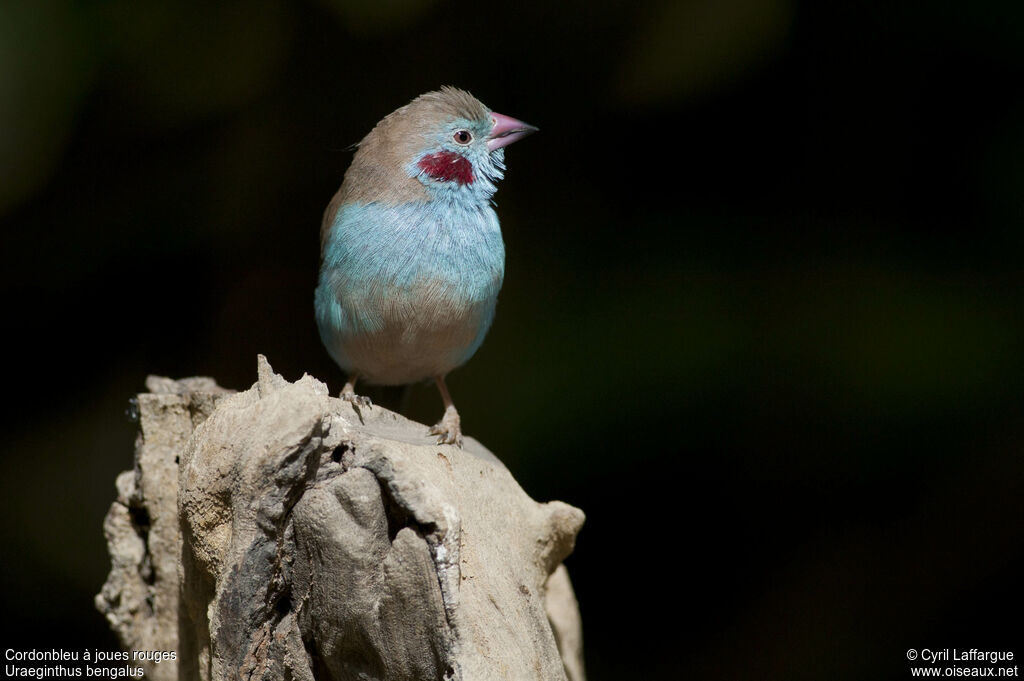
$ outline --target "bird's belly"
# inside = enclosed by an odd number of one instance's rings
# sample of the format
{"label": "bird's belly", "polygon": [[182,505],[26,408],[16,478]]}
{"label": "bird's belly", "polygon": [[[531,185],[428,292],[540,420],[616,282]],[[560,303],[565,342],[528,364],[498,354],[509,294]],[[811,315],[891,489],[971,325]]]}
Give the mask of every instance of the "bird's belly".
{"label": "bird's belly", "polygon": [[368,382],[388,385],[409,383],[433,376],[442,375],[461,365],[476,351],[493,318],[496,297],[485,290],[463,291],[456,281],[430,280],[402,287],[388,286],[362,293],[339,291],[343,321],[334,337],[339,363]]}

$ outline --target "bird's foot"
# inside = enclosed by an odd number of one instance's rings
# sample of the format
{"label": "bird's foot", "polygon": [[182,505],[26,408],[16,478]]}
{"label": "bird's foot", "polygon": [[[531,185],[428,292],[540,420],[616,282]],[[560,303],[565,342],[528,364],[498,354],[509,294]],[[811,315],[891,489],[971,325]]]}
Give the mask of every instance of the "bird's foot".
{"label": "bird's foot", "polygon": [[355,394],[353,390],[343,390],[339,396],[343,400],[349,402],[356,407],[365,407],[369,408],[373,406],[372,402],[369,397]]}
{"label": "bird's foot", "polygon": [[360,396],[355,394],[351,386],[347,384],[340,394],[339,397],[343,400],[350,403],[361,423],[365,424],[365,420],[361,412],[361,408],[372,408],[372,401],[367,396]]}
{"label": "bird's foot", "polygon": [[454,444],[461,448],[463,447],[463,437],[461,431],[460,417],[454,406],[447,407],[441,420],[429,429],[429,435],[438,435],[437,444]]}

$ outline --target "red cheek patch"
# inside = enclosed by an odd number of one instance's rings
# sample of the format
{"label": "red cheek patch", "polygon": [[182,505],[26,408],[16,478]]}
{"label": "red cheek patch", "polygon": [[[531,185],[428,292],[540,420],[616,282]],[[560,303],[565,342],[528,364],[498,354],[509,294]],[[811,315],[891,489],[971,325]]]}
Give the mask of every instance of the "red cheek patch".
{"label": "red cheek patch", "polygon": [[474,180],[472,164],[469,160],[458,154],[446,150],[423,157],[418,163],[418,167],[433,179],[441,181],[455,181],[462,185],[472,184]]}

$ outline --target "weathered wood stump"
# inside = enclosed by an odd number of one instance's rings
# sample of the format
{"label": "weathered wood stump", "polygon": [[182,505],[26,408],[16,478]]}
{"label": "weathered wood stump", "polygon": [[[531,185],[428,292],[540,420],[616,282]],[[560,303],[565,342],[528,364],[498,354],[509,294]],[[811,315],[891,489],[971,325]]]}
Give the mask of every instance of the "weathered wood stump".
{"label": "weathered wood stump", "polygon": [[561,502],[538,503],[529,498],[498,459],[471,437],[463,449],[432,444],[425,427],[380,407],[359,407],[329,396],[326,385],[306,375],[292,384],[275,374],[260,356],[257,383],[246,392],[230,393],[210,379],[148,379],[149,392],[138,396],[140,426],[135,468],[117,477],[118,494],[104,525],[112,561],[111,573],[96,601],[127,649],[176,651],[176,660],[145,664],[148,678],[219,681],[223,679],[384,680],[462,679],[466,681],[583,679],[580,619],[564,561],[584,520],[582,511]]}

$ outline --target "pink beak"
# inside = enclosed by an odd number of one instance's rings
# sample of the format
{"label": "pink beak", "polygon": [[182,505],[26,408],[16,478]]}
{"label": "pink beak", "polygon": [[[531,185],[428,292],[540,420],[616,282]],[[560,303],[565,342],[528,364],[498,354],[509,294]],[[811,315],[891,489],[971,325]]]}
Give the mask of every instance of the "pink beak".
{"label": "pink beak", "polygon": [[506,146],[538,130],[539,129],[521,121],[496,112],[490,113],[493,124],[491,132],[487,139],[487,147],[490,152]]}

